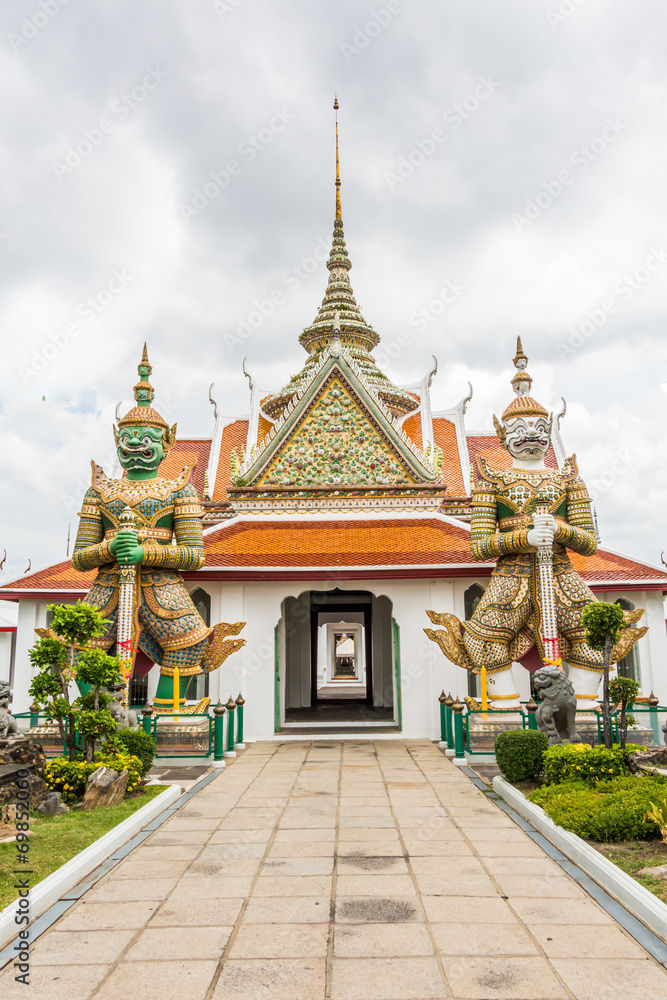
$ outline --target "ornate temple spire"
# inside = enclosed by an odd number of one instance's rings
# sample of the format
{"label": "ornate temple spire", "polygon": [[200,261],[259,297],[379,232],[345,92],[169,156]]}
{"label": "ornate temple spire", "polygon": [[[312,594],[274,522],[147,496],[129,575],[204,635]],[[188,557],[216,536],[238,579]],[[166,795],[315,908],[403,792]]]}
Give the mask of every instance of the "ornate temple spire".
{"label": "ornate temple spire", "polygon": [[309,374],[321,357],[321,353],[337,341],[345,348],[395,416],[402,416],[417,408],[418,403],[409,393],[392,384],[380,371],[370,352],[380,343],[380,337],[364,317],[354,295],[349,278],[349,272],[352,266],[345,243],[342,215],[338,120],[339,103],[336,96],[334,103],[335,118],[336,160],[335,183],[336,196],[332,246],[327,263],[329,276],[324,298],[312,324],[304,329],[299,338],[300,343],[310,356],[301,373],[277,394],[262,404],[263,411],[273,420],[281,414],[298,389],[301,379]]}
{"label": "ornate temple spire", "polygon": [[366,354],[378,344],[380,338],[363,316],[354,296],[348,274],[352,266],[345,243],[342,217],[338,117],[339,104],[336,96],[334,101],[336,166],[335,179],[335,218],[332,245],[327,264],[330,275],[324,299],[312,325],[304,330],[299,341],[309,353],[316,354],[334,339],[334,316],[340,313],[340,335],[345,346],[360,349]]}
{"label": "ornate temple spire", "polygon": [[339,152],[338,127],[338,119],[337,114],[339,106],[336,95],[333,107],[335,111],[336,151],[336,179],[335,183],[336,189],[336,209],[335,220],[342,220],[341,197],[340,191],[341,185],[340,175]]}

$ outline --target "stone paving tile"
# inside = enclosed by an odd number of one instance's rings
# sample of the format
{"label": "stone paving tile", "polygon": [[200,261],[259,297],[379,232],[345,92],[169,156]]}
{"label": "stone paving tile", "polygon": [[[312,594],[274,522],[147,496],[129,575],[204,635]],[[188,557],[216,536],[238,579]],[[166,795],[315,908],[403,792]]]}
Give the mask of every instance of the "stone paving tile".
{"label": "stone paving tile", "polygon": [[432,875],[455,876],[484,875],[486,866],[471,854],[466,856],[450,856],[444,857],[436,855],[422,856],[416,855],[410,856],[410,864],[413,872],[417,875]]}
{"label": "stone paving tile", "polygon": [[175,892],[189,894],[197,898],[244,898],[249,895],[253,881],[253,876],[228,876],[218,874],[218,863],[196,862],[184,875],[180,885]]}
{"label": "stone paving tile", "polygon": [[331,903],[329,895],[319,897],[311,896],[283,899],[279,897],[259,897],[255,896],[249,899],[243,917],[243,923],[329,923]]}
{"label": "stone paving tile", "polygon": [[135,880],[115,878],[112,877],[92,888],[85,896],[85,902],[114,902],[151,901],[164,899],[174,890],[178,883],[178,879],[173,877],[137,879]]}
{"label": "stone paving tile", "polygon": [[553,959],[552,963],[557,972],[578,1000],[664,1000],[666,994],[667,974],[658,964],[644,960],[602,959],[588,957],[575,959]]}
{"label": "stone paving tile", "polygon": [[424,923],[374,923],[372,924],[345,924],[336,926],[334,937],[334,956],[343,958],[374,957],[410,957],[427,956],[435,953]]}
{"label": "stone paving tile", "polygon": [[161,926],[182,928],[183,927],[208,927],[233,926],[237,919],[244,901],[242,898],[221,898],[196,896],[189,890],[186,894],[179,895],[175,893],[163,904],[151,921],[151,927]]}
{"label": "stone paving tile", "polygon": [[[558,980],[546,959],[529,957],[507,958],[488,958],[475,955],[474,957],[450,957],[446,963],[446,975],[455,997],[468,1000],[560,1000],[567,997],[567,992]],[[594,1000],[603,1000],[599,995]]]}
{"label": "stone paving tile", "polygon": [[444,982],[435,957],[423,957],[407,958],[394,957],[390,958],[333,958],[331,1000],[438,1000],[450,997],[450,992]]}
{"label": "stone paving tile", "polygon": [[339,874],[337,880],[337,897],[378,896],[394,897],[399,896],[416,896],[416,891],[412,879],[408,874],[387,874],[383,872],[379,873],[349,875],[347,874]]}
{"label": "stone paving tile", "polygon": [[519,876],[524,874],[528,876],[562,876],[564,870],[548,857],[543,855],[539,857],[506,858],[484,857],[484,866],[492,876]]}
{"label": "stone paving tile", "polygon": [[[479,923],[451,922],[446,924],[432,923],[431,929],[438,953],[442,956],[488,956],[501,955],[505,956],[540,955],[539,950],[527,933],[518,923]],[[460,915],[462,921],[467,920],[467,914],[463,911]]]}
{"label": "stone paving tile", "polygon": [[229,953],[229,959],[252,958],[326,958],[329,930],[326,924],[281,924],[242,923]]}
{"label": "stone paving tile", "polygon": [[338,875],[354,875],[376,873],[394,875],[409,875],[407,860],[398,855],[368,854],[355,853],[350,856],[339,856],[336,863]]}
{"label": "stone paving tile", "polygon": [[332,873],[334,864],[333,855],[326,857],[304,857],[282,858],[273,857],[266,860],[260,871],[260,879],[269,876],[326,876]]}
{"label": "stone paving tile", "polygon": [[425,896],[460,896],[483,897],[497,897],[497,891],[490,878],[485,873],[471,874],[454,874],[450,872],[440,874],[420,874],[416,876],[417,885],[420,892]]}
{"label": "stone paving tile", "polygon": [[606,926],[602,932],[598,925],[571,924],[565,925],[547,924],[543,925],[531,925],[530,930],[539,945],[549,958],[579,958],[583,955],[594,955],[596,959],[616,958],[641,959],[645,958],[645,952],[630,936],[618,927]]}
{"label": "stone paving tile", "polygon": [[58,924],[58,931],[83,930],[105,930],[142,928],[155,913],[161,904],[161,900],[146,901],[96,902],[87,898],[61,919]]}
{"label": "stone paving tile", "polygon": [[322,842],[329,841],[334,842],[336,838],[336,831],[334,826],[323,829],[278,829],[275,836],[275,843],[301,841],[309,842],[318,841]]}
{"label": "stone paving tile", "polygon": [[15,971],[10,965],[11,975],[5,973],[1,979],[3,1000],[17,1000],[21,998],[29,1000],[83,1000],[88,997],[109,972],[112,966],[106,965],[36,966],[31,963],[30,976],[28,986],[14,980]]}
{"label": "stone paving tile", "polygon": [[335,841],[329,841],[310,843],[299,841],[281,842],[275,841],[270,848],[268,856],[270,859],[291,858],[333,858],[335,853]]}
{"label": "stone paving tile", "polygon": [[283,898],[313,896],[317,897],[331,894],[332,880],[331,876],[295,876],[266,875],[257,879],[252,889],[252,898],[259,897],[279,897]]}
{"label": "stone paving tile", "polygon": [[507,903],[499,897],[437,896],[426,896],[422,899],[426,914],[427,920],[437,923],[461,922],[464,918],[466,922],[486,924],[495,923],[517,923],[516,918]]}
{"label": "stone paving tile", "polygon": [[90,960],[93,956],[99,964],[109,964],[116,960],[135,934],[135,930],[92,930],[63,932],[56,930],[42,936],[31,948],[30,966],[83,965],[90,964]]}
{"label": "stone paving tile", "polygon": [[571,924],[576,923],[613,925],[614,921],[610,916],[592,901],[588,899],[553,899],[513,898],[511,904],[518,917],[530,927],[534,924]]}
{"label": "stone paving tile", "polygon": [[172,927],[150,927],[144,930],[125,956],[124,961],[154,961],[193,960],[212,959],[219,960],[232,931],[232,926],[222,927],[180,927],[176,933]]}
{"label": "stone paving tile", "polygon": [[[139,1000],[203,1000],[217,968],[216,961],[173,961],[167,962],[151,961],[149,962],[127,962],[116,967],[95,996],[95,1000],[129,1000],[133,998]],[[70,994],[70,1000],[83,1000],[84,995]]]}
{"label": "stone paving tile", "polygon": [[326,968],[324,959],[309,959],[241,960],[227,960],[211,1000],[319,1000],[324,997]]}
{"label": "stone paving tile", "polygon": [[495,874],[495,878],[504,895],[511,897],[536,897],[541,899],[566,898],[582,900],[588,899],[587,894],[572,880],[562,875],[556,876],[546,876],[527,874],[523,876],[517,874],[513,875]]}

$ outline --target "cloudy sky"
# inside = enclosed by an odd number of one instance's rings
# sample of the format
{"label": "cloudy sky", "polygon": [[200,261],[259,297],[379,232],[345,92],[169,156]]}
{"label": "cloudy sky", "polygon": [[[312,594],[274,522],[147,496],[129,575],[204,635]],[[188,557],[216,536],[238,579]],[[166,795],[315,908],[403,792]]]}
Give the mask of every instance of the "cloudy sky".
{"label": "cloudy sky", "polygon": [[434,408],[448,408],[475,386],[468,427],[491,429],[491,413],[509,402],[515,337],[522,335],[537,398],[554,409],[569,402],[562,433],[595,497],[604,545],[655,563],[667,544],[666,407],[667,258],[665,156],[667,8],[662,0],[430,0],[215,0],[5,0],[0,11],[2,152],[0,231],[3,376],[0,398],[0,554],[7,547],[6,579],[65,557],[68,523],[73,534],[91,457],[111,469],[114,406],[129,399],[144,338],[149,344],[157,406],[186,436],[211,434],[210,382],[222,411],[243,414],[249,403],[241,359],[261,382],[278,386],[302,366],[305,356],[296,339],[315,314],[327,280],[321,247],[329,243],[333,218],[333,94],[339,96],[344,219],[356,297],[383,340],[377,356],[390,376],[404,384],[419,379],[438,355]]}

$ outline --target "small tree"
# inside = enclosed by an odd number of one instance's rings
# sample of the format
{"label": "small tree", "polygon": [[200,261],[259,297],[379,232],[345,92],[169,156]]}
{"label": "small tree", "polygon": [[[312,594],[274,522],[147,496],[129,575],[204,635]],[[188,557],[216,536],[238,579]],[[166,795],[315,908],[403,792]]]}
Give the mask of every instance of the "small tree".
{"label": "small tree", "polygon": [[628,719],[626,713],[627,706],[635,701],[639,693],[639,685],[633,680],[626,677],[618,676],[610,681],[609,686],[610,697],[613,702],[621,704],[620,745],[624,750],[626,743],[628,723]]}
{"label": "small tree", "polygon": [[104,633],[108,624],[96,608],[78,601],[76,605],[50,605],[49,610],[54,609],[51,630],[56,638],[48,636],[40,639],[28,654],[32,663],[39,672],[31,682],[29,693],[39,707],[57,721],[60,733],[70,761],[74,760],[77,754],[75,725],[77,712],[69,697],[69,686],[75,675],[77,654],[94,638]]}
{"label": "small tree", "polygon": [[613,646],[616,642],[625,623],[623,612],[619,605],[605,602],[592,602],[583,610],[582,619],[587,643],[591,649],[603,652],[603,702],[602,706],[603,720],[603,730],[605,747],[610,749],[612,745],[611,719],[609,695],[609,674],[611,651]]}
{"label": "small tree", "polygon": [[76,665],[76,675],[78,680],[91,686],[90,690],[77,699],[74,704],[79,731],[84,738],[85,755],[88,762],[92,761],[95,750],[95,741],[105,736],[113,735],[116,729],[116,722],[108,708],[113,696],[101,689],[120,683],[122,679],[119,659],[96,649],[84,651],[78,658]]}

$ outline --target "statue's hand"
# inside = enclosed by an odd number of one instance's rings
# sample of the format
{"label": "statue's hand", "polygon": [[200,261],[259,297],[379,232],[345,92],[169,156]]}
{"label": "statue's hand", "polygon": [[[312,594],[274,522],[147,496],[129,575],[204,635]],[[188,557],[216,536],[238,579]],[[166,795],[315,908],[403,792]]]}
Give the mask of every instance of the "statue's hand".
{"label": "statue's hand", "polygon": [[126,565],[136,565],[141,563],[144,558],[144,550],[142,546],[138,544],[136,531],[127,529],[121,529],[114,537],[109,545],[110,550],[115,556],[119,564]]}
{"label": "statue's hand", "polygon": [[552,546],[557,530],[557,526],[553,515],[549,513],[534,514],[533,521],[534,527],[529,530],[527,534],[527,540],[528,544],[535,547],[546,546]]}

